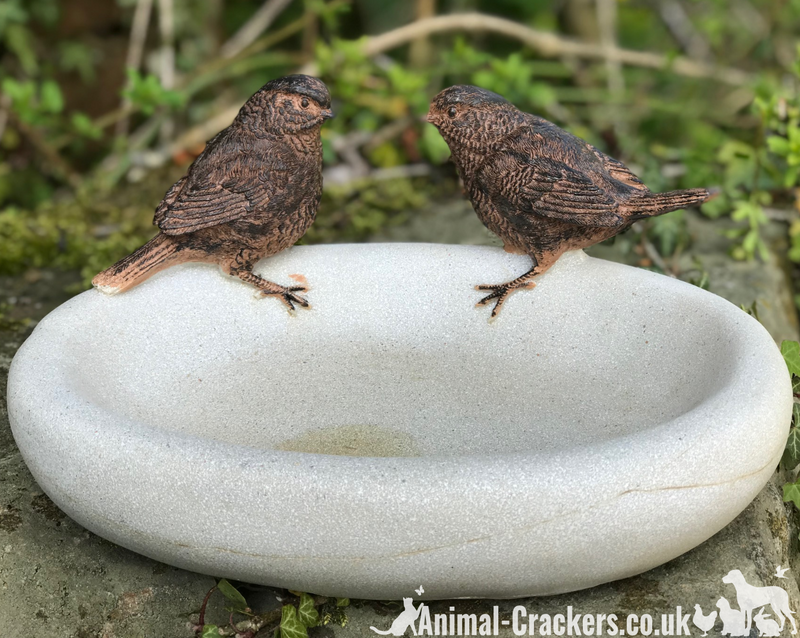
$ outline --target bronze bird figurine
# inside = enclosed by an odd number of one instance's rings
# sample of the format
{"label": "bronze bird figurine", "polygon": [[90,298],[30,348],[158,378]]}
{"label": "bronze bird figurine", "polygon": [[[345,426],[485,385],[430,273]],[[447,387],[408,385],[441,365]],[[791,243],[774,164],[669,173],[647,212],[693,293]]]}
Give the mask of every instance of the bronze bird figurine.
{"label": "bronze bird figurine", "polygon": [[497,315],[512,290],[536,286],[533,278],[547,271],[565,251],[584,248],[609,238],[625,230],[635,221],[706,202],[714,194],[705,187],[654,194],[622,163],[601,152],[593,146],[544,119],[521,111],[497,94],[474,86],[459,85],[443,90],[432,101],[426,120],[437,127],[450,149],[454,161],[476,213],[486,227],[501,238],[508,252],[526,254],[532,259],[532,269],[508,283],[476,286],[478,290],[491,292],[477,303],[482,306],[496,299],[492,317]]}
{"label": "bronze bird figurine", "polygon": [[104,292],[114,294],[130,289],[165,268],[189,261],[218,263],[226,273],[255,286],[265,295],[277,296],[293,311],[295,303],[308,308],[308,300],[294,293],[306,291],[304,286],[282,286],[255,275],[251,270],[258,260],[275,254],[294,244],[314,221],[322,191],[322,148],[320,130],[322,123],[332,116],[329,91],[323,81],[304,75],[293,75],[268,82],[244,104],[232,124],[210,140],[183,177],[170,188],[155,211],[154,224],[161,230],[152,240],[93,279],[93,285]]}

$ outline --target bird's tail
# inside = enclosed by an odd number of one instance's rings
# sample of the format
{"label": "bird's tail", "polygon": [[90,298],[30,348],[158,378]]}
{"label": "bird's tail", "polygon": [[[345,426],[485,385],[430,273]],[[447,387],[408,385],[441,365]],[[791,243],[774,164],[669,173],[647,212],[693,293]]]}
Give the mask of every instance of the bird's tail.
{"label": "bird's tail", "polygon": [[119,261],[93,278],[92,284],[101,291],[107,294],[116,294],[127,290],[137,285],[156,273],[176,263],[181,246],[175,239],[160,232],[151,240],[128,256]]}
{"label": "bird's tail", "polygon": [[672,211],[691,206],[697,206],[709,200],[717,195],[719,191],[703,188],[695,188],[693,189],[679,190],[661,193],[653,193],[649,192],[635,195],[624,202],[620,207],[623,213],[629,213],[625,216],[631,221],[634,221],[667,213]]}

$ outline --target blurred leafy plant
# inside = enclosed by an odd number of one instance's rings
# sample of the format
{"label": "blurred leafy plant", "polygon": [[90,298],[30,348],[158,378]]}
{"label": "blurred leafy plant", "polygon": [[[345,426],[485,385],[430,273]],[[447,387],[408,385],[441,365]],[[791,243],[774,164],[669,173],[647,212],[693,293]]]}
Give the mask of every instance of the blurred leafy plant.
{"label": "blurred leafy plant", "polygon": [[[170,110],[176,135],[243,98],[265,79],[288,72],[305,62],[314,62],[333,92],[337,117],[323,129],[326,165],[341,163],[341,138],[366,137],[355,149],[367,167],[380,169],[421,162],[444,163],[450,153],[435,128],[423,122],[429,98],[447,84],[475,83],[502,94],[523,109],[544,115],[637,168],[652,189],[720,184],[724,193],[702,209],[710,216],[731,216],[740,226],[731,232],[734,256],[745,259],[768,255],[762,234],[770,206],[784,206],[791,197],[796,202],[800,162],[797,85],[800,71],[795,63],[795,84],[786,81],[785,51],[793,36],[798,0],[773,6],[762,0],[750,2],[769,27],[764,33],[741,28],[741,19],[721,1],[690,5],[689,16],[699,39],[705,40],[705,59],[760,71],[751,113],[741,112],[750,86],[735,89],[678,76],[669,70],[623,68],[625,88],[614,96],[607,88],[602,64],[574,59],[551,60],[500,36],[437,36],[430,64],[409,68],[404,47],[369,57],[364,53],[364,38],[352,38],[362,30],[363,2],[351,13],[347,0],[307,0],[293,2],[257,41],[230,59],[215,55],[219,44],[249,19],[262,2],[250,0],[225,5],[217,21],[210,1],[174,0],[177,88],[168,91],[150,72],[131,72],[125,94],[129,101],[133,127]],[[101,53],[72,36],[47,47],[43,34],[59,21],[59,0],[5,0],[0,3],[0,43],[7,52],[0,67],[0,84],[15,119],[36,136],[45,163],[61,156],[90,182],[95,170],[122,156],[114,175],[125,175],[134,154],[156,145],[163,156],[166,139],[154,133],[120,145],[112,130],[120,109],[92,118],[67,106],[56,71],[70,71],[84,83],[92,82]],[[151,212],[123,222],[130,235],[100,234],[96,252],[72,228],[95,232],[99,222],[96,204],[61,218],[60,206],[35,207],[52,196],[64,177],[6,163],[0,164],[0,204],[12,204],[0,233],[11,240],[34,242],[10,253],[39,262],[55,254],[57,264],[96,263],[100,255],[120,256],[123,247],[147,237],[152,206],[168,184],[147,204]],[[380,185],[359,181],[356,188],[330,189],[309,242],[362,238],[403,218],[403,209],[419,205],[443,183],[405,180]],[[653,8],[623,2],[619,8],[619,46],[656,51],[672,50],[677,42]],[[563,30],[556,1],[505,0],[497,7],[484,0],[474,6],[543,30]],[[677,251],[690,240],[680,212],[647,222],[647,236],[663,255]],[[25,153],[31,141],[13,122],[2,137],[3,151]],[[800,262],[800,222],[791,223],[791,258]],[[117,0],[129,19],[136,0]],[[740,101],[735,109],[721,108],[729,98]],[[119,214],[111,212],[108,226],[119,226]],[[453,178],[452,170],[435,172]]]}
{"label": "blurred leafy plant", "polygon": [[165,89],[157,77],[151,74],[142,74],[134,69],[128,69],[127,73],[129,84],[122,92],[123,96],[129,100],[132,106],[146,115],[151,115],[160,107],[167,107],[176,109],[184,105],[186,98],[185,94],[178,91]]}
{"label": "blurred leafy plant", "polygon": [[[800,97],[797,86],[800,75],[800,45],[793,68],[796,82],[792,88],[779,88],[766,84],[760,85],[751,110],[758,119],[759,125],[753,142],[731,138],[720,147],[717,160],[723,165],[724,188],[722,197],[707,204],[704,210],[714,217],[731,209],[731,219],[742,223],[742,227],[728,231],[727,235],[738,242],[731,254],[738,259],[751,259],[758,256],[765,261],[769,255],[761,230],[769,222],[764,208],[773,203],[774,196],[795,188],[800,180]],[[795,220],[790,230],[792,245],[788,256],[794,261],[800,262],[800,221]],[[796,190],[794,196],[796,207],[799,200]]]}
{"label": "blurred leafy plant", "polygon": [[[800,343],[793,341],[783,341],[781,345],[781,352],[786,363],[792,384],[792,390],[794,399],[792,417],[789,435],[781,461],[782,466],[787,470],[794,471],[800,464]],[[800,477],[795,482],[786,483],[783,487],[783,498],[785,502],[792,501],[800,510]]]}
{"label": "blurred leafy plant", "polygon": [[2,81],[2,91],[11,100],[11,106],[21,121],[27,124],[40,127],[47,127],[57,122],[57,118],[62,112],[64,108],[64,101],[60,87],[54,80],[46,79],[41,81],[29,80],[19,81],[11,77],[5,77]]}
{"label": "blurred leafy plant", "polygon": [[[314,597],[304,592],[289,591],[284,598],[285,602],[280,609],[263,613],[259,613],[250,608],[244,596],[229,581],[222,579],[207,594],[202,604],[198,622],[194,627],[195,634],[203,638],[225,636],[236,636],[240,638],[254,638],[256,634],[263,635],[271,632],[275,638],[308,638],[308,629],[321,624],[328,624],[335,621],[343,627],[347,622],[344,610],[350,603],[349,599],[339,598]],[[229,622],[225,626],[205,622],[206,611],[211,595],[215,590],[219,590],[226,599],[225,611],[229,612]],[[234,614],[247,617],[243,620],[234,621]]]}

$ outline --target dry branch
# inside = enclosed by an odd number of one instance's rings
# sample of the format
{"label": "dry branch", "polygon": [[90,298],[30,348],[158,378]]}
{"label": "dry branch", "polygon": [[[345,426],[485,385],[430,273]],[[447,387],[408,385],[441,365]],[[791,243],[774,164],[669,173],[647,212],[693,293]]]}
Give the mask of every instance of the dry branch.
{"label": "dry branch", "polygon": [[625,87],[624,77],[622,71],[622,66],[619,60],[613,58],[611,54],[617,47],[617,0],[597,0],[596,5],[597,19],[601,42],[604,51],[608,88],[612,96],[618,98],[624,93]]}
{"label": "dry branch", "polygon": [[[697,78],[710,78],[739,87],[751,82],[753,76],[739,69],[711,65],[684,57],[671,59],[664,55],[580,42],[551,33],[537,30],[503,18],[473,12],[432,17],[423,19],[377,36],[367,38],[364,42],[364,53],[370,57],[433,34],[454,31],[492,32],[515,39],[532,48],[547,57],[569,56],[612,61],[632,66],[669,70],[680,75]],[[187,132],[169,146],[170,153],[201,144],[230,123],[236,115],[241,105],[232,106]],[[317,74],[316,64],[311,62],[302,67],[299,72],[311,75]],[[305,24],[302,18],[297,24]]]}
{"label": "dry branch", "polygon": [[220,49],[221,58],[232,58],[252,43],[266,30],[283,10],[290,4],[292,0],[267,0],[262,6]]}
{"label": "dry branch", "polygon": [[711,49],[708,43],[694,27],[680,0],[660,0],[658,7],[661,18],[676,40],[687,53],[696,59],[705,60],[711,58]]}
{"label": "dry branch", "polygon": [[[162,86],[166,89],[171,90],[175,88],[176,81],[174,33],[175,29],[174,18],[174,7],[173,0],[159,0],[159,26],[161,37],[161,47],[159,64],[160,68],[160,78]],[[173,137],[174,123],[171,118],[166,118],[162,124],[160,131],[161,142],[166,142]]]}
{"label": "dry branch", "polygon": [[[531,28],[510,20],[476,12],[437,16],[421,20],[367,39],[364,44],[364,54],[371,56],[387,51],[417,39],[439,33],[454,31],[467,31],[496,33],[517,40],[546,57],[570,56],[590,59],[607,60],[631,66],[666,70],[688,77],[713,79],[736,86],[748,84],[753,78],[749,73],[735,68],[716,66],[684,57],[671,58],[662,54],[624,49],[615,46],[608,48],[598,44],[580,42],[551,33]],[[313,63],[305,66],[301,72],[312,74],[317,70]]]}
{"label": "dry branch", "polygon": [[[153,0],[138,0],[134,14],[126,59],[126,69],[139,69],[142,61],[149,23],[153,4]],[[127,115],[117,122],[117,127],[116,131],[117,135],[126,135],[129,123]],[[124,98],[122,106],[123,111],[127,112],[130,106],[130,101]]]}
{"label": "dry branch", "polygon": [[80,176],[49,142],[43,133],[36,127],[28,124],[18,117],[10,107],[7,112],[8,121],[29,141],[41,157],[46,167],[53,173],[75,188],[79,186],[81,182]]}

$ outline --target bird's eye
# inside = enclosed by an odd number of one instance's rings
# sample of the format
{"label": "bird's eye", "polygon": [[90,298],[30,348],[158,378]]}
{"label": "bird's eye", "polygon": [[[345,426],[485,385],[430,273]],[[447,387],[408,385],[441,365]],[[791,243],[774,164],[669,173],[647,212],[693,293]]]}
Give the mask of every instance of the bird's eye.
{"label": "bird's eye", "polygon": [[447,115],[451,118],[455,118],[457,113],[457,111],[456,107],[452,106],[448,109]]}
{"label": "bird's eye", "polygon": [[309,105],[309,101],[306,97],[301,100],[301,104],[302,108],[307,108]]}

